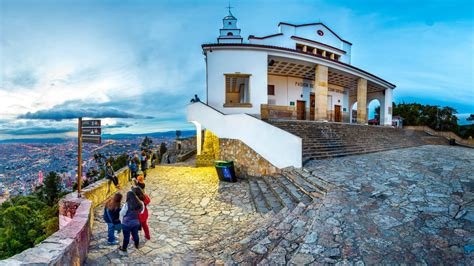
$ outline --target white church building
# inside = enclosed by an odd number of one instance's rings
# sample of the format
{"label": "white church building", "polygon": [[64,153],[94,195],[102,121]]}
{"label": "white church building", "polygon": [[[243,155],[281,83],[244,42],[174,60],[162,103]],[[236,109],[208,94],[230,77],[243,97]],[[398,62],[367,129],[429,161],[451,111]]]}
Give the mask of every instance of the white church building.
{"label": "white church building", "polygon": [[[280,22],[276,33],[265,36],[250,36],[243,38],[235,16],[230,12],[223,20],[223,24],[216,42],[202,45],[206,66],[207,95],[202,104],[188,106],[188,119],[197,126],[198,131],[202,128],[208,128],[219,137],[240,139],[253,149],[278,167],[294,166],[301,167],[301,162],[283,158],[270,159],[261,153],[267,153],[273,158],[276,151],[280,158],[282,153],[290,153],[286,157],[290,158],[301,151],[290,149],[284,145],[294,146],[298,140],[293,136],[262,121],[269,119],[313,120],[318,121],[367,124],[368,103],[376,98],[380,104],[380,125],[392,126],[392,96],[395,85],[375,75],[351,65],[351,43],[340,36],[323,23],[295,24]],[[269,147],[274,150],[268,151]]]}

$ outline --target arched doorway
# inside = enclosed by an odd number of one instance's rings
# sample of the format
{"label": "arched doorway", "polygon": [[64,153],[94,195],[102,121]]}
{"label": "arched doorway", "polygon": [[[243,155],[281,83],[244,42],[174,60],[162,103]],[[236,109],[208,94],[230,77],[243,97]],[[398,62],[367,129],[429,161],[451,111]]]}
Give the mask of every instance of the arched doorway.
{"label": "arched doorway", "polygon": [[380,125],[381,117],[381,105],[379,100],[377,99],[372,99],[368,104],[368,124],[371,125]]}
{"label": "arched doorway", "polygon": [[357,102],[354,102],[350,108],[349,112],[350,118],[350,123],[357,123]]}

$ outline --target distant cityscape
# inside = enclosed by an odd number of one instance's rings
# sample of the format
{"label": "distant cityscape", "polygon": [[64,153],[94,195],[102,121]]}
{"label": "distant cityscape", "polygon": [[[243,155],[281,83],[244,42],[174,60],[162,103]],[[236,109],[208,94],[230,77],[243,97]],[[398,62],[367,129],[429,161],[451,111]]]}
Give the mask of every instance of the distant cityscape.
{"label": "distant cityscape", "polygon": [[[61,188],[66,191],[71,190],[74,183],[77,179],[77,141],[72,139],[54,140],[41,139],[36,141],[34,140],[0,143],[0,203],[5,200],[10,196],[21,195],[29,195],[39,184],[40,176],[46,177],[50,172],[55,172],[59,174],[61,178]],[[140,146],[145,135],[105,135],[101,145],[95,144],[83,144],[83,175],[93,169],[98,170],[98,166],[94,158],[94,154],[100,153],[106,157],[115,157],[125,153],[132,154],[140,150]],[[165,133],[153,133],[149,135],[153,142],[153,147],[158,147],[160,143],[164,142],[169,146],[175,138],[174,132],[167,132]],[[188,137],[195,132],[189,131],[183,131],[182,137]]]}

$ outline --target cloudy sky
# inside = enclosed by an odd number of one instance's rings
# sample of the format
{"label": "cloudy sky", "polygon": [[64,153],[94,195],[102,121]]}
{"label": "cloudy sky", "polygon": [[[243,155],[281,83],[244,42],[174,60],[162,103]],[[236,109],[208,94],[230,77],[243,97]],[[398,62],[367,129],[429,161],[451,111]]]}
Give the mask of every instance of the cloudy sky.
{"label": "cloudy sky", "polygon": [[[0,0],[0,139],[19,137],[58,136],[73,136],[77,121],[69,119],[78,113],[111,117],[104,119],[108,133],[139,133],[193,128],[185,119],[185,107],[190,98],[196,93],[205,99],[205,66],[200,44],[215,41],[229,1],[197,1],[55,0]],[[474,7],[472,1],[294,1],[254,1],[232,0],[233,10],[244,36],[276,34],[278,22],[303,23],[322,21],[345,39],[353,42],[352,63],[397,85],[394,101],[416,102],[453,106],[461,114],[474,113]]]}

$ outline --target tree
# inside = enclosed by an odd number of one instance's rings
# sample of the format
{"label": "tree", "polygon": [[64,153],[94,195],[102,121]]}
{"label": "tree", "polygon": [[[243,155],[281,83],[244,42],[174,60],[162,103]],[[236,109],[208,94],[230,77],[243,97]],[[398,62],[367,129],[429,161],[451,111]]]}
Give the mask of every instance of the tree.
{"label": "tree", "polygon": [[7,258],[21,252],[26,249],[30,248],[39,243],[53,233],[58,230],[58,205],[49,206],[35,195],[28,196],[19,196],[11,198],[0,206],[0,259]]}
{"label": "tree", "polygon": [[159,152],[160,150],[160,154],[162,157],[164,153],[165,154],[167,151],[167,147],[166,143],[162,142],[160,145]]}
{"label": "tree", "polygon": [[145,137],[141,144],[142,149],[148,149],[148,148],[153,142],[150,137],[149,139],[146,135]]}
{"label": "tree", "polygon": [[61,192],[60,185],[60,176],[56,174],[58,173],[52,172],[50,172],[45,179],[44,184],[39,188],[38,193],[38,197],[46,202],[49,206],[53,206],[59,200],[59,196]]}
{"label": "tree", "polygon": [[402,117],[404,125],[421,126],[427,126],[436,130],[447,131],[459,132],[459,127],[457,123],[456,110],[450,107],[443,107],[427,105],[423,105],[415,103],[402,103],[400,104],[394,104],[393,115],[398,115]]}

